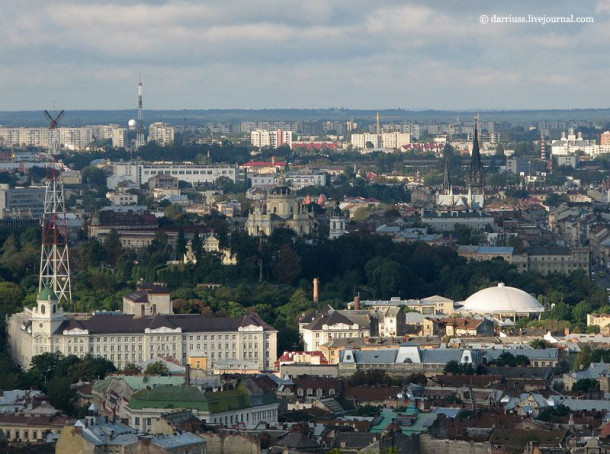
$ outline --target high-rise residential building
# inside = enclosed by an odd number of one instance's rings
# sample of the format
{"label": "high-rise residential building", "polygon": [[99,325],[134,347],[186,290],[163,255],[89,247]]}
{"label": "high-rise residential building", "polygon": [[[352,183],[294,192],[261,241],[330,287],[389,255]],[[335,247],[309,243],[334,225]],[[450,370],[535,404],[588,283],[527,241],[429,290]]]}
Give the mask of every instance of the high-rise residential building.
{"label": "high-rise residential building", "polygon": [[551,143],[551,153],[555,156],[566,156],[580,151],[589,156],[597,156],[600,152],[600,146],[596,144],[595,140],[589,140],[583,139],[582,134],[579,132],[575,134],[573,129],[569,128],[567,136],[563,131],[559,140],[553,140]]}
{"label": "high-rise residential building", "polygon": [[292,148],[292,131],[280,129],[275,130],[257,129],[251,132],[251,145],[258,148],[268,147],[274,149],[285,145]]}
{"label": "high-rise residential building", "polygon": [[408,145],[410,142],[410,133],[392,132],[388,132],[386,133],[382,133],[381,136],[382,148],[387,149],[399,149],[404,145]]}
{"label": "high-rise residential building", "polygon": [[354,148],[361,149],[371,148],[376,149],[381,147],[381,135],[377,134],[369,133],[365,133],[361,134],[351,134],[351,143]]}
{"label": "high-rise residential building", "polygon": [[[75,151],[83,150],[90,145],[95,139],[112,139],[112,147],[124,147],[126,134],[126,130],[116,125],[91,125],[82,127],[63,127],[55,129],[59,132],[60,147]],[[51,134],[49,128],[0,128],[0,145],[7,146],[31,146],[45,148],[50,148],[51,144]]]}
{"label": "high-rise residential building", "polygon": [[166,123],[159,122],[155,122],[149,126],[149,130],[148,141],[151,142],[153,141],[162,146],[170,145],[174,143],[174,138],[175,130],[174,126],[170,125]]}

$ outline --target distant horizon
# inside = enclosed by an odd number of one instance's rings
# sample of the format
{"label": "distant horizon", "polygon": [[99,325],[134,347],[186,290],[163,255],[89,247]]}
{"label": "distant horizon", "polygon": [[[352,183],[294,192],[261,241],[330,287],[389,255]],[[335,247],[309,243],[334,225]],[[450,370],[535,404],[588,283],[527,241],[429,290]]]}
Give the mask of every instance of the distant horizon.
{"label": "distant horizon", "polygon": [[[193,126],[213,122],[225,122],[238,123],[246,121],[283,121],[292,122],[301,120],[348,121],[353,117],[356,122],[363,124],[374,124],[376,112],[380,114],[382,123],[397,122],[422,122],[455,123],[459,117],[459,122],[472,122],[478,113],[482,122],[489,121],[505,121],[513,125],[532,125],[539,121],[589,121],[604,127],[610,127],[610,108],[535,109],[491,110],[409,110],[396,108],[380,109],[353,109],[328,107],[313,109],[298,108],[272,109],[144,109],[144,123],[164,122],[176,125],[186,124]],[[66,109],[60,125],[76,127],[94,124],[118,124],[125,125],[131,119],[135,119],[137,115],[136,109]],[[7,127],[42,127],[48,125],[42,110],[0,111],[0,125]]]}

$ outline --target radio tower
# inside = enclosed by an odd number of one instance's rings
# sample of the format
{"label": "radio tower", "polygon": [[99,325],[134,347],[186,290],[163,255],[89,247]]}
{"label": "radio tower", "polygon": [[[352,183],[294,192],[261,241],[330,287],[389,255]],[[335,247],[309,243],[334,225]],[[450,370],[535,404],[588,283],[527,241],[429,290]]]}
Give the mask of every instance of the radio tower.
{"label": "radio tower", "polygon": [[142,146],[145,145],[144,130],[143,108],[142,103],[142,87],[141,76],[138,85],[138,109],[136,127],[136,134],[137,132],[136,141],[136,149],[138,149]]}
{"label": "radio tower", "polygon": [[63,116],[64,110],[54,117],[45,109],[44,113],[46,117],[49,122],[50,138],[50,145],[51,155],[55,156],[59,155],[60,151],[60,138],[58,129],[58,123]]}
{"label": "radio tower", "polygon": [[[42,240],[39,285],[39,292],[46,288],[52,290],[58,298],[58,302],[72,303],[71,289],[66,215],[63,184],[57,173],[57,157],[47,164],[47,172],[44,211],[42,222]],[[46,117],[51,120],[52,129],[56,130],[58,121],[63,114],[63,110],[54,120],[45,110]],[[52,154],[56,151],[52,147]]]}

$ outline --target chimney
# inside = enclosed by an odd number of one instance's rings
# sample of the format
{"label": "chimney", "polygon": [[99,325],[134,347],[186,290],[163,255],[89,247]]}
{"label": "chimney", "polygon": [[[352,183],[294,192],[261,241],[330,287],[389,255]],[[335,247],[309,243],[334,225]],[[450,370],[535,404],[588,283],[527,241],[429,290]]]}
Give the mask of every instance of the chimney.
{"label": "chimney", "polygon": [[565,327],[564,330],[564,335],[566,336],[570,335],[570,329],[569,327]]}
{"label": "chimney", "polygon": [[190,387],[191,385],[191,371],[190,364],[186,364],[185,367],[185,387]]}
{"label": "chimney", "polygon": [[271,156],[271,162],[274,167],[275,165],[275,156]]}
{"label": "chimney", "polygon": [[360,310],[360,299],[359,292],[354,298],[354,310]]}
{"label": "chimney", "polygon": [[319,280],[317,277],[313,279],[313,301],[316,303],[320,302],[319,301]]}

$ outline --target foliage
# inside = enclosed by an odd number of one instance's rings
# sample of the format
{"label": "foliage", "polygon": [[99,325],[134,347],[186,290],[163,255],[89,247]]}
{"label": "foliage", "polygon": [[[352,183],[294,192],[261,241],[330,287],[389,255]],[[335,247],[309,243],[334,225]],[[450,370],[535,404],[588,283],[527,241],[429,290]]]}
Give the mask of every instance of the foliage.
{"label": "foliage", "polygon": [[610,363],[610,349],[598,348],[593,349],[587,344],[581,345],[581,350],[577,356],[574,365],[574,371],[582,370],[588,368],[591,363],[597,363],[601,362]]}
{"label": "foliage", "polygon": [[368,404],[366,405],[358,406],[356,413],[357,416],[361,416],[372,417],[379,416],[379,415],[381,411],[380,407]]}
{"label": "foliage", "polygon": [[145,376],[146,375],[169,375],[169,370],[166,364],[160,361],[156,361],[157,362],[150,363],[146,368],[144,371]]}
{"label": "foliage", "polygon": [[583,379],[580,379],[573,384],[572,388],[572,392],[586,394],[595,391],[599,390],[600,384],[597,380],[587,378]]}
{"label": "foliage", "polygon": [[38,386],[47,393],[51,404],[70,415],[76,414],[76,393],[73,384],[82,381],[91,381],[97,379],[102,379],[109,373],[116,371],[114,365],[109,361],[103,358],[88,355],[81,359],[73,355],[65,356],[58,352],[56,353],[46,353],[32,357],[32,366],[23,380],[27,383]]}
{"label": "foliage", "polygon": [[563,417],[570,413],[570,409],[562,404],[556,407],[550,407],[546,408],[540,412],[536,419],[547,422],[557,422]]}
{"label": "foliage", "polygon": [[392,378],[387,375],[384,371],[380,370],[370,370],[366,371],[357,371],[352,375],[348,381],[348,386],[373,386],[377,385],[386,386],[392,386],[393,383]]}
{"label": "foliage", "polygon": [[511,367],[522,366],[529,366],[530,362],[528,358],[524,355],[519,354],[515,355],[507,351],[505,351],[497,357],[493,363],[500,367],[507,366]]}
{"label": "foliage", "polygon": [[532,348],[537,349],[543,349],[552,348],[552,344],[548,341],[544,339],[539,338],[531,341],[529,344]]}
{"label": "foliage", "polygon": [[473,375],[475,372],[471,364],[464,363],[460,364],[458,361],[452,360],[447,363],[442,371],[447,374],[460,375]]}
{"label": "foliage", "polygon": [[128,375],[137,375],[141,373],[141,368],[135,364],[133,363],[130,363],[126,364],[122,371],[123,374]]}

